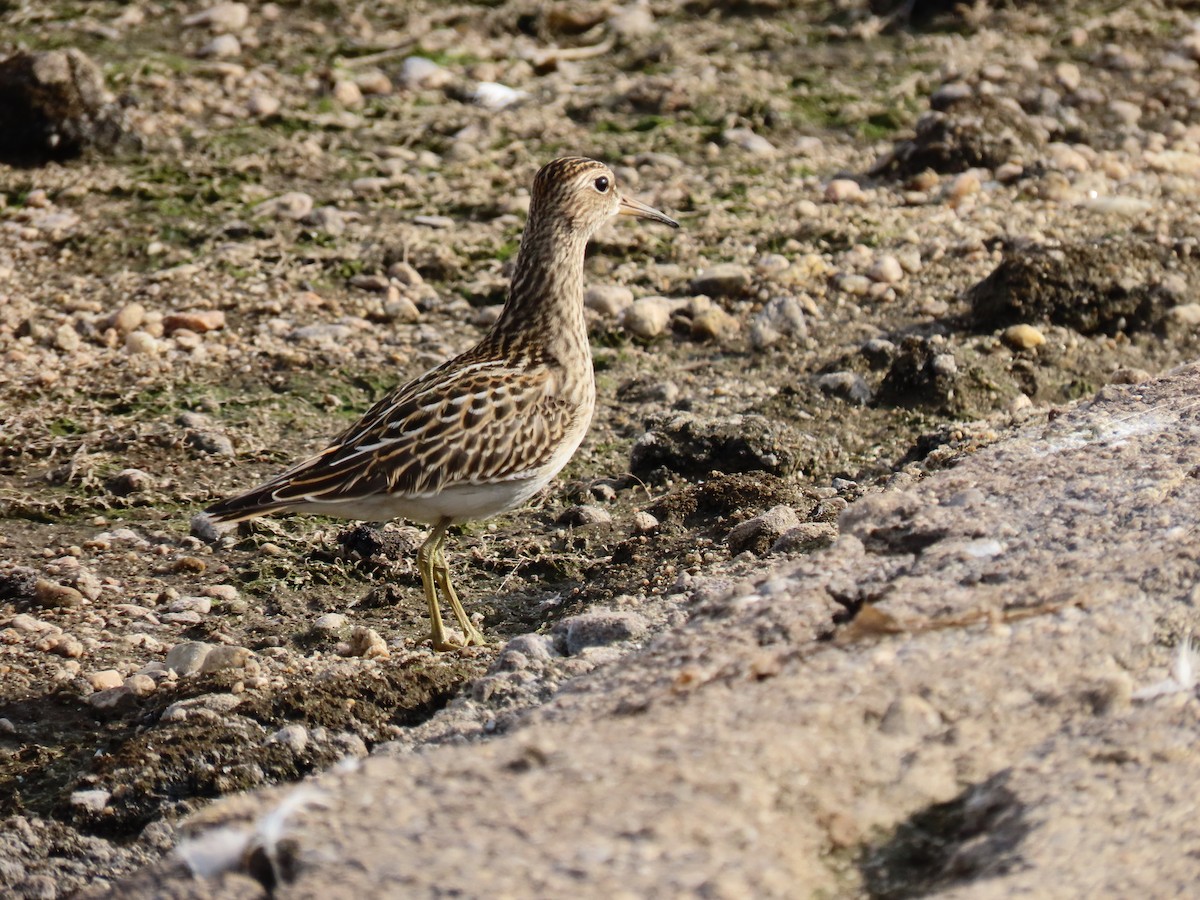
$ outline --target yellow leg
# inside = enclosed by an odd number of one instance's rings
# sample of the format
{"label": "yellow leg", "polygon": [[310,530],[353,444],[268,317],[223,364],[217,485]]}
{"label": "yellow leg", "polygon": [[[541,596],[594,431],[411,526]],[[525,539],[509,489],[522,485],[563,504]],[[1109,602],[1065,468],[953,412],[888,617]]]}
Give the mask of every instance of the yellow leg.
{"label": "yellow leg", "polygon": [[420,574],[431,621],[431,641],[434,648],[439,651],[456,649],[456,646],[447,641],[443,622],[439,606],[434,569],[434,562],[437,545],[444,537],[446,524],[439,524],[433,530],[418,551],[418,570]]}
{"label": "yellow leg", "polygon": [[433,559],[433,574],[442,593],[448,601],[464,635],[467,646],[473,645],[482,646],[487,642],[470,621],[452,585],[450,577],[449,568],[444,555],[444,536],[434,550]]}
{"label": "yellow leg", "polygon": [[436,651],[449,651],[463,648],[448,640],[440,609],[438,594],[439,590],[449,603],[457,621],[464,634],[465,646],[475,645],[482,646],[487,642],[470,621],[452,585],[444,553],[444,545],[450,520],[446,519],[436,524],[418,552],[418,569],[420,573],[431,620],[431,643]]}

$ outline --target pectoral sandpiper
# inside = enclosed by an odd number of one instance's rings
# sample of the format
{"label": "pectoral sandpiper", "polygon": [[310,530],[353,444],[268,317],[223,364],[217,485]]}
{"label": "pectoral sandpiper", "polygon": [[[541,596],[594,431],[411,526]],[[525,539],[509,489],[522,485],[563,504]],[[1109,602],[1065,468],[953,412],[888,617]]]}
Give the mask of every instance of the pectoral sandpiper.
{"label": "pectoral sandpiper", "polygon": [[602,163],[586,158],[559,158],[545,165],[534,179],[529,214],[506,303],[495,325],[475,347],[390,392],[324,450],[250,491],[211,506],[207,511],[214,520],[232,522],[275,512],[302,512],[373,521],[403,518],[434,526],[418,553],[418,565],[431,620],[432,646],[438,650],[458,649],[447,637],[439,606],[439,592],[449,604],[468,645],[485,643],[456,596],[443,550],[448,528],[453,524],[483,519],[520,505],[547,484],[576,452],[589,426],[595,403],[595,384],[582,299],[585,247],[592,235],[614,215],[631,215],[679,227],[668,215],[618,193],[614,173]]}

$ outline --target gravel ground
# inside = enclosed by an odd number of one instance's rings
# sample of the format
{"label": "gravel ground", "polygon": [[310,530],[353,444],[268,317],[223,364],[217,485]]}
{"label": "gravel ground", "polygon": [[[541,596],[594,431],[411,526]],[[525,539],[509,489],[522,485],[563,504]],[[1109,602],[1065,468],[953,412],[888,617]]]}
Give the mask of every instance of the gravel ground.
{"label": "gravel ground", "polygon": [[[175,843],[179,821],[229,793],[297,779],[378,747],[437,747],[516,728],[532,708],[599,684],[630,654],[652,652],[738,578],[805,558],[866,517],[892,515],[884,498],[1018,427],[1058,417],[1071,401],[1142,382],[1197,355],[1200,30],[1187,3],[973,5],[969,10],[919,3],[907,19],[864,3],[656,3],[339,4],[7,4],[0,22],[0,117],[33,124],[0,137],[0,858],[0,887],[24,897],[53,897],[154,861]],[[564,152],[605,158],[628,190],[683,222],[678,234],[620,221],[600,233],[586,267],[600,406],[590,436],[562,477],[527,509],[461,530],[449,550],[467,604],[496,644],[457,655],[432,654],[412,557],[422,532],[298,518],[271,519],[222,539],[192,527],[196,510],[317,448],[386,390],[474,342],[496,314],[517,245],[533,172]],[[878,811],[837,833],[834,893],[883,893],[865,859],[903,836],[906,818],[994,779],[1000,756],[938,773],[939,789],[888,804],[858,786]],[[827,601],[807,611],[815,636],[862,611]],[[47,122],[13,109],[29,95],[58,98]],[[929,575],[926,616],[952,593],[947,577]],[[922,886],[928,872],[886,875]]]}

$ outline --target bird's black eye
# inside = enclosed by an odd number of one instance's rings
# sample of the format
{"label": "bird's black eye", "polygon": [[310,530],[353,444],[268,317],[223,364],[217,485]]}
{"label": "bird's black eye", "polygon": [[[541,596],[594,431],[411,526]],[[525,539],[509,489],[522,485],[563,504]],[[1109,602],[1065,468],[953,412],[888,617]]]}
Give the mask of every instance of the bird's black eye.
{"label": "bird's black eye", "polygon": [[600,176],[595,180],[594,185],[597,191],[601,193],[607,192],[610,183],[608,178],[605,176]]}

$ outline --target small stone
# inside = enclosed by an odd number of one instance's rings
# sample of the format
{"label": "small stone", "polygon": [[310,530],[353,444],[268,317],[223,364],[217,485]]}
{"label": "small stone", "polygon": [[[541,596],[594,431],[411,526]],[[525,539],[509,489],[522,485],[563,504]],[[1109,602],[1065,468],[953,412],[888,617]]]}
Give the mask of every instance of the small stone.
{"label": "small stone", "polygon": [[900,262],[895,256],[883,255],[876,260],[867,272],[867,277],[878,283],[893,284],[898,283],[904,276],[904,270]]}
{"label": "small stone", "polygon": [[189,531],[190,535],[206,543],[212,544],[221,541],[222,531],[218,523],[204,512],[197,512],[189,519]]}
{"label": "small stone", "polygon": [[136,697],[143,697],[155,691],[157,684],[153,678],[148,675],[139,673],[135,673],[124,680],[123,686]]}
{"label": "small stone", "polygon": [[872,282],[866,276],[853,273],[844,273],[837,276],[835,283],[836,287],[843,292],[855,296],[864,296],[871,290]]}
{"label": "small stone", "polygon": [[313,624],[314,630],[330,633],[337,633],[346,627],[348,621],[345,615],[338,613],[327,613],[317,618]]}
{"label": "small stone", "polygon": [[224,2],[213,6],[184,18],[182,23],[185,27],[204,26],[217,33],[241,31],[249,22],[249,8],[245,3],[235,2]]}
{"label": "small stone", "polygon": [[566,510],[557,520],[557,524],[575,528],[597,526],[606,526],[612,524],[612,517],[610,513],[601,507],[593,505],[577,505]]}
{"label": "small stone", "polygon": [[824,195],[826,201],[833,203],[862,203],[866,201],[866,195],[858,183],[849,179],[833,179],[826,187]]}
{"label": "small stone", "polygon": [[584,300],[585,306],[603,315],[616,318],[634,303],[632,291],[627,287],[620,285],[591,286],[585,293]]}
{"label": "small stone", "polygon": [[162,321],[164,334],[169,335],[180,329],[186,329],[198,334],[202,334],[223,328],[226,320],[225,313],[219,310],[203,310],[205,311],[185,312],[168,314]]}
{"label": "small stone", "polygon": [[309,215],[313,211],[314,203],[312,196],[304,192],[292,191],[259,203],[255,208],[256,214],[298,221]]}
{"label": "small stone", "polygon": [[691,329],[692,337],[701,340],[724,340],[736,335],[740,328],[740,324],[736,318],[717,305],[713,304],[702,310],[693,314]]}
{"label": "small stone", "polygon": [[721,136],[723,142],[736,146],[749,153],[760,156],[772,156],[777,152],[777,148],[766,138],[746,128],[734,128],[725,130]]}
{"label": "small stone", "polygon": [[500,83],[488,81],[483,81],[476,85],[471,95],[473,101],[478,105],[486,109],[497,110],[508,108],[526,99],[530,96],[527,92],[515,89]]}
{"label": "small stone", "polygon": [[736,555],[747,550],[757,553],[763,553],[773,545],[784,533],[801,524],[795,509],[781,504],[736,526],[728,534],[727,541],[731,554]]}
{"label": "small stone", "polygon": [[141,326],[145,318],[146,310],[142,303],[132,302],[125,305],[112,315],[109,323],[112,328],[123,334],[128,334]]}
{"label": "small stone", "polygon": [[388,659],[390,655],[387,645],[383,638],[373,629],[362,626],[357,626],[352,630],[345,655],[370,659]]}
{"label": "small stone", "polygon": [[1078,66],[1073,63],[1067,62],[1060,62],[1055,66],[1054,71],[1055,77],[1057,81],[1062,87],[1068,91],[1074,91],[1080,86],[1082,79],[1082,75]]}
{"label": "small stone", "polygon": [[353,80],[344,79],[336,81],[332,90],[332,97],[343,106],[349,109],[355,109],[361,107],[364,102],[363,92]]}
{"label": "small stone", "polygon": [[808,337],[808,330],[803,307],[799,299],[790,295],[782,295],[771,298],[752,322],[750,332],[751,345],[756,349],[762,350],[777,343],[785,336],[792,336],[802,340]]}
{"label": "small stone", "polygon": [[210,597],[196,596],[184,596],[170,602],[168,606],[169,611],[174,612],[192,611],[202,615],[206,615],[211,611],[212,601]]}
{"label": "small stone", "polygon": [[89,676],[89,682],[94,690],[98,691],[117,687],[123,685],[123,679],[119,672],[113,669],[96,671]]}
{"label": "small stone", "polygon": [[338,208],[331,206],[323,206],[312,211],[303,221],[332,236],[339,236],[345,233],[346,227],[346,217]]}
{"label": "small stone", "polygon": [[723,263],[703,271],[691,282],[690,288],[692,292],[712,297],[731,296],[739,296],[747,290],[751,283],[751,275],[745,267],[732,263]]}
{"label": "small stone", "polygon": [[144,331],[133,331],[126,337],[125,348],[131,355],[157,355],[160,350],[160,343],[155,337]]}
{"label": "small stone", "polygon": [[81,343],[81,339],[79,334],[75,327],[70,323],[64,323],[57,328],[54,335],[54,346],[63,352],[72,353],[79,349]]}
{"label": "small stone", "polygon": [[873,398],[873,392],[861,375],[851,371],[839,371],[820,376],[817,380],[817,385],[824,393],[844,399],[863,406]]}
{"label": "small stone", "polygon": [[84,604],[84,597],[82,593],[74,588],[39,578],[34,587],[34,601],[43,608],[78,608]]}
{"label": "small stone", "polygon": [[770,552],[774,554],[786,554],[802,552],[810,552],[832,545],[837,539],[839,534],[838,525],[828,522],[806,522],[785,531],[771,547]]}
{"label": "small stone", "polygon": [[670,307],[664,298],[651,297],[637,300],[624,311],[621,321],[623,328],[638,337],[645,339],[651,339],[659,336],[666,332],[670,323],[671,313]]}
{"label": "small stone", "polygon": [[97,814],[103,811],[107,805],[112,795],[110,791],[102,789],[77,790],[70,794],[69,802],[72,807],[89,813]]}
{"label": "small stone", "polygon": [[411,324],[417,322],[421,316],[420,308],[410,299],[400,294],[394,286],[390,286],[387,297],[384,302],[383,312],[389,321]]}
{"label": "small stone", "polygon": [[646,534],[655,531],[659,526],[659,520],[647,511],[638,511],[633,514],[633,524],[635,531],[641,534]]}
{"label": "small stone", "polygon": [[1177,305],[1165,313],[1174,323],[1189,328],[1194,328],[1200,325],[1200,304],[1194,303]]}
{"label": "small stone", "polygon": [[183,642],[174,646],[167,654],[165,661],[165,665],[181,677],[186,677],[200,672],[206,658],[214,649],[212,645],[202,642]]}
{"label": "small stone", "polygon": [[951,183],[946,194],[949,201],[953,204],[960,202],[968,196],[976,194],[982,189],[982,184],[978,175],[972,171],[968,171],[959,174]]}
{"label": "small stone", "polygon": [[267,743],[271,744],[278,743],[288,747],[293,753],[298,754],[302,753],[308,745],[309,739],[308,729],[304,725],[298,724],[291,724],[281,728],[268,739]]}
{"label": "small stone", "polygon": [[418,270],[408,263],[401,261],[391,263],[387,270],[387,275],[389,279],[393,279],[406,286],[413,287],[421,286],[425,283],[424,279],[420,274]]}
{"label": "small stone", "polygon": [[222,34],[215,37],[197,51],[197,56],[204,58],[226,59],[239,56],[242,51],[241,44],[237,37],[231,34]]}
{"label": "small stone", "polygon": [[378,69],[369,69],[356,74],[354,80],[363,95],[385,96],[393,92],[393,84],[384,72]]}
{"label": "small stone", "polygon": [[1123,384],[1134,385],[1143,383],[1149,380],[1153,377],[1150,372],[1142,368],[1130,367],[1120,367],[1113,372],[1109,379],[1109,384]]}
{"label": "small stone", "polygon": [[203,560],[194,556],[184,556],[174,561],[171,567],[174,572],[193,574],[202,574],[207,568],[207,563]]}
{"label": "small stone", "polygon": [[880,722],[879,729],[885,734],[910,737],[924,737],[939,730],[942,725],[941,718],[931,704],[920,696],[910,694],[893,701],[889,706]]}
{"label": "small stone", "polygon": [[1019,324],[1008,327],[1003,333],[1001,337],[1004,343],[1014,350],[1026,350],[1035,348],[1045,343],[1045,337],[1039,329],[1031,325],[1025,324]]}
{"label": "small stone", "polygon": [[185,436],[185,442],[187,446],[201,453],[217,456],[232,457],[236,455],[231,439],[221,432],[209,429],[202,429],[198,430],[189,430]]}
{"label": "small stone", "polygon": [[251,651],[243,647],[222,645],[211,648],[209,652],[205,654],[200,667],[200,673],[205,674],[239,668],[244,668],[252,655]]}
{"label": "small stone", "polygon": [[1125,125],[1129,127],[1136,126],[1142,117],[1143,111],[1141,105],[1122,100],[1112,100],[1109,104],[1110,111]]}
{"label": "small stone", "polygon": [[281,101],[274,96],[262,91],[253,91],[246,102],[246,108],[250,115],[262,119],[269,118],[277,114],[281,107]]}
{"label": "small stone", "polygon": [[405,59],[401,67],[401,82],[410,89],[417,89],[430,88],[435,89],[443,87],[453,79],[453,74],[432,60],[424,57],[414,56]]}
{"label": "small stone", "polygon": [[645,617],[631,611],[596,610],[563,620],[555,629],[556,634],[563,635],[566,653],[573,656],[589,647],[603,646],[621,641],[636,640],[646,635],[649,629]]}

